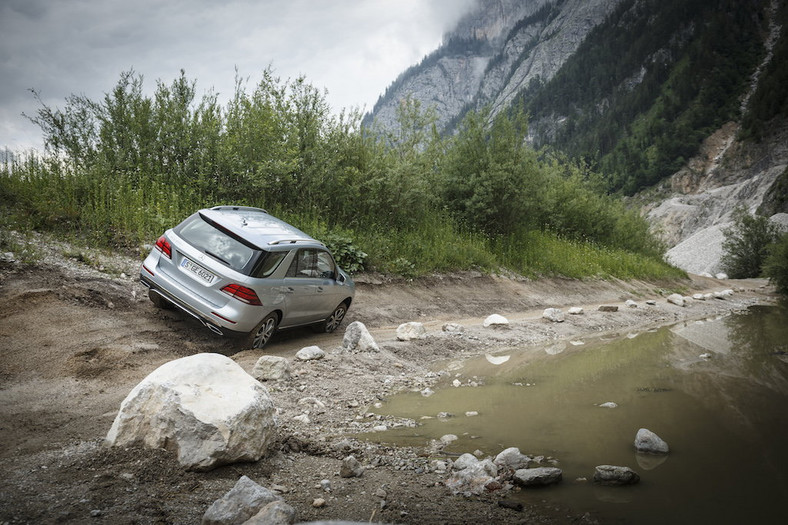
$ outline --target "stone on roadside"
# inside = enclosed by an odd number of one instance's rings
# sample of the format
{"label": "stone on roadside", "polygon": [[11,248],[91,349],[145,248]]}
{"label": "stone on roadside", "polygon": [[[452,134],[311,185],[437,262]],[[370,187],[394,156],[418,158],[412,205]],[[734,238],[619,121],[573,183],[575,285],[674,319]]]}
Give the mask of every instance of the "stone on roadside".
{"label": "stone on roadside", "polygon": [[379,347],[369,332],[364,324],[359,321],[356,321],[347,326],[343,339],[343,349],[348,351],[357,352],[375,352],[379,351]]}
{"label": "stone on roadside", "polygon": [[648,300],[646,300],[645,303],[650,306],[653,306],[657,304],[656,300],[650,299]]}
{"label": "stone on roadside", "polygon": [[362,476],[364,471],[364,467],[360,463],[353,455],[350,455],[345,458],[342,463],[340,471],[340,477],[345,478],[358,477]]}
{"label": "stone on roadside", "polygon": [[280,356],[263,355],[257,361],[252,371],[251,375],[259,381],[287,381],[291,379],[291,368],[288,359]]}
{"label": "stone on roadside", "polygon": [[722,272],[715,274],[715,278],[719,280],[727,280],[729,277],[726,273]]}
{"label": "stone on roadside", "polygon": [[542,317],[551,321],[552,322],[564,322],[565,316],[561,309],[555,308],[548,308],[543,311]]}
{"label": "stone on roadside", "polygon": [[201,525],[222,525],[243,523],[254,516],[270,503],[282,500],[281,496],[256,483],[246,476],[241,476],[233,488],[209,507],[202,518]]}
{"label": "stone on roadside", "polygon": [[247,521],[243,522],[243,525],[293,525],[295,522],[295,509],[284,501],[275,501],[265,506],[254,516]]}
{"label": "stone on roadside", "polygon": [[514,482],[519,485],[526,487],[543,486],[559,483],[562,478],[562,470],[555,467],[538,467],[536,468],[517,469],[514,474]]}
{"label": "stone on roadside", "polygon": [[296,354],[296,358],[302,361],[306,361],[322,359],[326,356],[325,352],[317,346],[310,346],[300,349]]}
{"label": "stone on roadside", "polygon": [[124,447],[138,445],[153,449],[166,448],[177,453],[179,464],[191,470],[208,470],[224,464],[259,460],[266,453],[275,433],[274,407],[265,387],[231,359],[220,354],[202,353],[168,362],[156,369],[134,388],[124,400],[106,438],[107,445]]}
{"label": "stone on roadside", "polygon": [[505,326],[509,324],[508,319],[498,314],[493,314],[488,316],[483,323],[484,328],[490,327],[501,326]]}
{"label": "stone on roadside", "polygon": [[464,328],[461,324],[449,322],[444,324],[442,328],[443,332],[456,333],[460,333],[464,332]]}
{"label": "stone on roadside", "polygon": [[695,293],[697,294],[693,294],[692,299],[694,300],[701,301],[705,301],[706,299],[705,295],[700,293]]}
{"label": "stone on roadside", "polygon": [[668,444],[653,432],[645,428],[641,428],[637,433],[634,444],[637,451],[642,453],[655,454],[669,454],[669,448]]}
{"label": "stone on roadside", "polygon": [[639,475],[629,467],[605,465],[595,466],[594,482],[602,485],[615,486],[629,485],[638,483],[640,479]]}
{"label": "stone on roadside", "polygon": [[582,307],[572,307],[568,309],[568,314],[573,315],[580,315],[584,313],[584,311]]}
{"label": "stone on roadside", "polygon": [[616,305],[601,305],[598,307],[598,311],[605,312],[617,312],[618,310],[618,306]]}
{"label": "stone on roadside", "polygon": [[628,299],[625,303],[626,306],[630,308],[637,308],[638,306],[637,302],[631,299]]}
{"label": "stone on roadside", "polygon": [[715,298],[720,299],[724,299],[733,295],[734,291],[731,289],[727,289],[725,290],[713,292],[714,299]]}
{"label": "stone on roadside", "polygon": [[684,298],[681,294],[680,294],[675,293],[670,295],[666,298],[667,302],[678,306],[683,307],[687,304]]}
{"label": "stone on roadside", "polygon": [[399,325],[396,331],[396,336],[399,341],[408,341],[416,339],[422,339],[426,338],[427,334],[423,324],[419,322],[407,322]]}
{"label": "stone on roadside", "polygon": [[606,402],[601,404],[600,403],[599,407],[604,408],[616,408],[619,406],[614,402]]}

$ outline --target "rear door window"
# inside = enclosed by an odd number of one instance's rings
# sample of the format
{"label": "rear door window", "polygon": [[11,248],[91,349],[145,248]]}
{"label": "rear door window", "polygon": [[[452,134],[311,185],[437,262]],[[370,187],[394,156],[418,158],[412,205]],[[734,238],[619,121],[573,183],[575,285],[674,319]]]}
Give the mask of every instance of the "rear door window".
{"label": "rear door window", "polygon": [[299,249],[291,263],[287,273],[287,277],[304,278],[335,278],[335,265],[333,259],[329,253],[323,250],[306,248],[307,249]]}

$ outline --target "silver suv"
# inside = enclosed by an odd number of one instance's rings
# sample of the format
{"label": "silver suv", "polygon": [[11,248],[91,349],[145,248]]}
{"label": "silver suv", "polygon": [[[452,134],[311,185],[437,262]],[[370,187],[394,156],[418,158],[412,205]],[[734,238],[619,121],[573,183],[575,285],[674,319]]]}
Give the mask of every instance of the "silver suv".
{"label": "silver suv", "polygon": [[141,266],[140,275],[142,283],[149,288],[149,298],[158,307],[174,306],[187,313],[218,334],[232,333],[244,335],[246,347],[262,348],[278,329],[312,324],[325,332],[333,332],[341,323],[354,298],[355,286],[350,277],[338,267],[325,245],[261,209],[237,206],[219,206],[199,211],[162,235]]}

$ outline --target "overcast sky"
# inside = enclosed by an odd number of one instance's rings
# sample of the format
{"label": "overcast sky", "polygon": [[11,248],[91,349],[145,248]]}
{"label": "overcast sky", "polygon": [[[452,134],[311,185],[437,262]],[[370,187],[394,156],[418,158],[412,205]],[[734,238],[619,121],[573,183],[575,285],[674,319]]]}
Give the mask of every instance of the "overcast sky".
{"label": "overcast sky", "polygon": [[358,107],[370,111],[379,96],[401,71],[416,63],[440,44],[442,37],[473,4],[471,0],[0,0],[0,148],[20,149],[41,148],[41,131],[20,114],[34,114],[38,106],[29,90],[34,88],[48,106],[63,108],[67,95],[77,93],[98,101],[117,84],[121,72],[132,69],[143,76],[145,92],[152,95],[158,79],[169,85],[184,68],[188,79],[197,81],[197,100],[213,88],[224,105],[233,91],[236,67],[242,78],[249,78],[250,90],[261,78],[260,72],[270,65],[278,77],[294,79],[303,74],[311,85],[329,90],[328,101],[337,113],[341,108]]}

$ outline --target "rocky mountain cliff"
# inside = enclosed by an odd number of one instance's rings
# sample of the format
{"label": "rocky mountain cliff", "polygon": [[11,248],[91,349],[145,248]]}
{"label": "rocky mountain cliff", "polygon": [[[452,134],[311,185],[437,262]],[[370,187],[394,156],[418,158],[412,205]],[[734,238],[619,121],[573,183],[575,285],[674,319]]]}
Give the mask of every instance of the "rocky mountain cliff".
{"label": "rocky mountain cliff", "polygon": [[667,256],[678,266],[696,273],[718,271],[723,229],[730,224],[730,213],[737,205],[780,220],[785,212],[788,183],[788,86],[785,81],[788,11],[785,0],[565,0],[479,0],[477,7],[446,35],[442,46],[396,79],[366,118],[366,124],[393,130],[397,125],[397,109],[407,97],[436,112],[438,128],[450,134],[468,111],[488,107],[492,117],[518,103],[529,113],[533,145],[551,147],[588,162],[604,175],[608,190],[641,195],[632,202],[647,202],[643,209],[671,249]]}
{"label": "rocky mountain cliff", "polygon": [[468,109],[489,104],[497,111],[504,108],[534,79],[549,80],[574,52],[590,30],[603,20],[621,0],[535,0],[527,2],[515,0],[479,0],[476,8],[462,19],[456,28],[445,35],[443,45],[420,63],[403,72],[378,101],[366,120],[388,130],[397,126],[397,109],[403,99],[409,97],[420,102],[424,108],[434,108],[439,129],[451,129]]}

